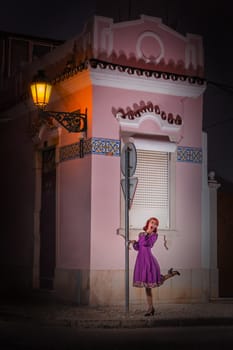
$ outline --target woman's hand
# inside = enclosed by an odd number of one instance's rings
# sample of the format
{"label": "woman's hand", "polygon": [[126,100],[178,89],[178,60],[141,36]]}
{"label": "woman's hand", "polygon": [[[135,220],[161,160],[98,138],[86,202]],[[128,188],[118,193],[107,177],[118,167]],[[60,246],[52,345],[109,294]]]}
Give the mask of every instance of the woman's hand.
{"label": "woman's hand", "polygon": [[136,243],[136,240],[129,240],[128,243],[128,248],[131,249],[130,246],[130,244],[134,245],[132,244]]}

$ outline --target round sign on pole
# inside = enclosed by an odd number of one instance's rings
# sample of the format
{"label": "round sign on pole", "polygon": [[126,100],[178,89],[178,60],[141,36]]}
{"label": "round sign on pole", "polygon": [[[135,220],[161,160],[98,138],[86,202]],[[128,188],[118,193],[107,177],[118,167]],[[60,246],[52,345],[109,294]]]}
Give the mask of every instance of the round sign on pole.
{"label": "round sign on pole", "polygon": [[137,155],[136,148],[134,144],[134,143],[129,142],[124,145],[124,146],[121,153],[121,161],[120,159],[121,165],[121,171],[124,176],[126,176],[125,161],[125,155],[128,150],[129,152],[129,175],[131,178],[134,174],[136,169],[137,161]]}

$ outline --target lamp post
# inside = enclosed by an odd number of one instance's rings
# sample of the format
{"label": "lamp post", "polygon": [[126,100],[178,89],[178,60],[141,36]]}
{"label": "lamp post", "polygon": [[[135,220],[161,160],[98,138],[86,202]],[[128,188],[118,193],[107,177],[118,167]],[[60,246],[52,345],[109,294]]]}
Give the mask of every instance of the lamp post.
{"label": "lamp post", "polygon": [[52,90],[52,84],[50,83],[43,70],[39,70],[37,74],[33,79],[30,86],[33,100],[34,104],[38,107],[39,113],[40,118],[44,119],[48,119],[53,118],[58,122],[69,132],[73,132],[77,133],[82,132],[87,132],[87,109],[84,114],[79,111],[81,110],[76,110],[72,112],[50,111],[46,110],[47,105],[48,105]]}

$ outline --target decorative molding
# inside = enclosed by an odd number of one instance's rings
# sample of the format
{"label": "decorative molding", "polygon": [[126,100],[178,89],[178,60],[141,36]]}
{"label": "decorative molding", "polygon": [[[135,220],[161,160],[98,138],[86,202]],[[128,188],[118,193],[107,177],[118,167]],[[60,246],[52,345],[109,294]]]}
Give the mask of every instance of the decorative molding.
{"label": "decorative molding", "polygon": [[[149,62],[153,62],[158,63],[163,57],[164,59],[164,51],[165,51],[163,43],[160,37],[155,33],[151,31],[148,31],[144,32],[138,37],[136,45],[136,49],[137,57],[139,58],[143,58],[147,63]],[[142,48],[143,40],[146,38],[153,38],[154,40],[155,45],[151,45],[150,50],[151,48],[151,54],[148,58],[143,51],[143,46]],[[156,51],[156,43],[159,47],[159,52],[157,52],[155,56],[153,55]]]}
{"label": "decorative molding", "polygon": [[113,51],[113,32],[108,28],[104,28],[101,33],[101,51],[102,51],[106,52],[109,57]]}
{"label": "decorative molding", "polygon": [[194,147],[182,146],[178,146],[177,151],[177,161],[180,162],[185,162],[198,163],[198,164],[202,163],[202,148]]}
{"label": "decorative molding", "polygon": [[162,121],[168,125],[179,126],[179,128],[182,124],[182,118],[179,114],[175,115],[171,112],[167,113],[163,110],[162,111],[158,105],[153,105],[151,102],[141,106],[138,109],[134,110],[132,109],[125,111],[122,108],[118,110],[115,116],[117,120],[123,120],[121,121],[128,120],[136,120],[146,114],[149,113],[157,117],[160,116],[159,120]]}
{"label": "decorative molding", "polygon": [[214,189],[217,190],[220,186],[221,188],[221,186],[220,182],[219,184],[215,177],[215,173],[214,171],[210,171],[208,174],[208,184],[210,189]]}
{"label": "decorative molding", "polygon": [[66,88],[70,89],[77,85],[80,90],[80,84],[85,84],[82,87],[93,84],[98,86],[115,87],[133,90],[144,91],[167,94],[175,96],[197,97],[204,93],[206,86],[206,80],[203,78],[198,76],[188,75],[165,71],[147,69],[138,67],[105,61],[94,58],[90,58],[76,66],[72,67],[58,75],[51,82],[55,84],[66,81],[75,76],[79,77],[79,73],[86,71],[85,80],[82,73],[79,84],[74,84],[73,80],[66,84]]}
{"label": "decorative molding", "polygon": [[194,45],[188,44],[185,49],[185,68],[187,69],[192,65],[194,69],[197,69],[197,56],[196,47]]}
{"label": "decorative molding", "polygon": [[203,94],[206,88],[206,83],[204,79],[199,77],[190,76],[168,72],[155,71],[140,68],[121,65],[95,59],[90,59],[90,75],[93,85],[100,86],[121,88],[123,89],[165,94],[168,95],[186,97],[191,97],[195,98]]}

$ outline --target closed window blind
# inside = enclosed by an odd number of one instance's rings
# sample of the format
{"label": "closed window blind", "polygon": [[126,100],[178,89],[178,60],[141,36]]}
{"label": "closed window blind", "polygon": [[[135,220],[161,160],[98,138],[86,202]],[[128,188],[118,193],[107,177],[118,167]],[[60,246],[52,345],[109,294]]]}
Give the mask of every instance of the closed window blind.
{"label": "closed window blind", "polygon": [[165,152],[146,150],[138,150],[137,152],[137,164],[136,171],[134,176],[138,178],[138,182],[130,213],[131,226],[136,227],[147,220],[150,216],[154,216],[158,218],[160,222],[160,228],[169,228],[169,153]]}

